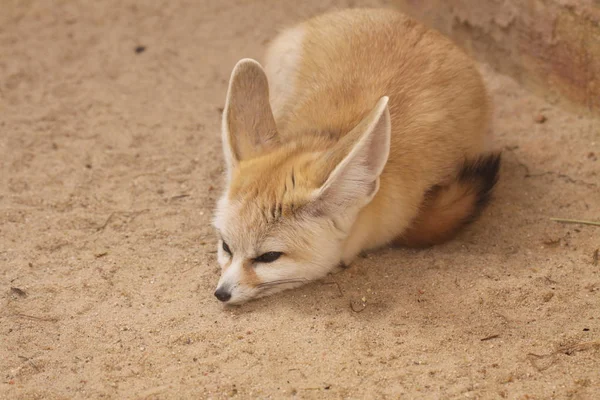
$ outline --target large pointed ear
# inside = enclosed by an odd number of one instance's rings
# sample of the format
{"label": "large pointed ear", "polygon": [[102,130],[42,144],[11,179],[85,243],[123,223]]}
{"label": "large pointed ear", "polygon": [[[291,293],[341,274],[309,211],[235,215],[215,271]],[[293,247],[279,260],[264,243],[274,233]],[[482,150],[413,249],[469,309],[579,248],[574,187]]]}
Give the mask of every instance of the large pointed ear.
{"label": "large pointed ear", "polygon": [[240,161],[251,158],[275,146],[280,142],[275,122],[269,102],[269,89],[266,75],[262,67],[257,61],[250,59],[242,59],[235,66],[231,75],[225,106],[223,111],[222,132],[223,149],[229,173]]}
{"label": "large pointed ear", "polygon": [[341,211],[349,205],[365,206],[375,195],[379,188],[379,178],[389,157],[391,134],[391,124],[388,106],[388,97],[382,97],[371,112],[350,132],[339,141],[325,156],[324,163],[330,163],[322,166],[331,172],[325,182],[317,192],[316,203],[319,209],[327,213],[333,213]]}

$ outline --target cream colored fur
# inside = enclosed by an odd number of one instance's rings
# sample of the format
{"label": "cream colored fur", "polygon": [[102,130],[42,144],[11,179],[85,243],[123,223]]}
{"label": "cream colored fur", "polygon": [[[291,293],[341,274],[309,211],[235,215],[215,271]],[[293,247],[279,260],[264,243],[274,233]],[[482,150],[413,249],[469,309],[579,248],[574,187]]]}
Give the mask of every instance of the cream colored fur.
{"label": "cream colored fur", "polygon": [[[217,205],[214,225],[231,250],[231,256],[225,252],[220,240],[218,258],[223,272],[218,286],[231,292],[229,303],[239,303],[323,277],[341,263],[350,264],[359,252],[382,246],[402,238],[422,210],[428,189],[453,182],[464,160],[474,159],[485,151],[489,141],[489,113],[488,98],[480,76],[472,62],[446,38],[399,13],[389,10],[347,10],[317,17],[281,33],[267,50],[265,71],[255,60],[241,59],[232,72],[223,118],[223,145],[227,170],[227,189]],[[261,253],[282,252],[280,259],[270,263],[253,262]],[[449,212],[443,228],[450,232],[460,215]],[[430,224],[420,237],[446,236]],[[465,212],[469,211],[471,202],[465,202]]]}

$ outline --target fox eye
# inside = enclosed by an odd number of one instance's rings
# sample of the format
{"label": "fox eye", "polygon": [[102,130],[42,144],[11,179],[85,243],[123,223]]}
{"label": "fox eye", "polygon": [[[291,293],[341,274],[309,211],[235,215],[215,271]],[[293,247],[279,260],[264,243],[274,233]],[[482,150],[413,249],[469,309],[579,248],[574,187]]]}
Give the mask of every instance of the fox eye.
{"label": "fox eye", "polygon": [[267,252],[254,259],[253,261],[260,263],[271,263],[279,259],[282,254],[282,252]]}
{"label": "fox eye", "polygon": [[222,241],[222,247],[225,252],[231,256],[232,254],[231,250],[227,243],[223,240]]}

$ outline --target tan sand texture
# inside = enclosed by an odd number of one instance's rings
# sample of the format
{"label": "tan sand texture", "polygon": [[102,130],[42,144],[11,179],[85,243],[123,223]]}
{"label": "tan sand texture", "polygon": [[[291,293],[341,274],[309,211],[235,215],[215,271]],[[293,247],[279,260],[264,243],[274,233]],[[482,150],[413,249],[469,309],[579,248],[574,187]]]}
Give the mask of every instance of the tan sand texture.
{"label": "tan sand texture", "polygon": [[223,162],[220,144],[220,114],[231,68],[241,57],[261,58],[267,41],[281,27],[329,9],[353,6],[393,6],[385,1],[183,1],[50,1],[0,0],[0,399],[353,398],[600,399],[600,227],[553,222],[550,217],[600,220],[600,123],[561,110],[525,92],[512,81],[482,67],[496,106],[494,125],[498,145],[506,150],[495,200],[476,224],[448,244],[425,250],[385,249],[358,260],[350,269],[303,288],[227,309],[212,296],[220,272],[215,259],[216,239],[210,223],[213,208],[223,186]]}

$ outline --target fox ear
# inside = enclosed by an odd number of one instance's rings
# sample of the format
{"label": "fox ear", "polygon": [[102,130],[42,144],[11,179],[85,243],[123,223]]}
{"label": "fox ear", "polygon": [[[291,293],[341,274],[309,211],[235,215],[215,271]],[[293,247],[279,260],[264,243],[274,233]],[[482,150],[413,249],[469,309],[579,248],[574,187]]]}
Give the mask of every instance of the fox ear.
{"label": "fox ear", "polygon": [[382,97],[370,113],[351,131],[338,142],[323,158],[321,167],[331,172],[322,186],[317,190],[316,201],[319,208],[328,213],[335,213],[352,204],[362,206],[368,203],[375,195],[379,188],[379,177],[388,159],[390,148],[391,126],[390,116],[388,108],[388,97]]}
{"label": "fox ear", "polygon": [[269,90],[267,78],[262,67],[257,61],[250,59],[242,59],[235,66],[231,75],[225,106],[223,111],[222,132],[223,149],[229,172],[241,161],[251,158],[279,144],[279,137],[269,101]]}

